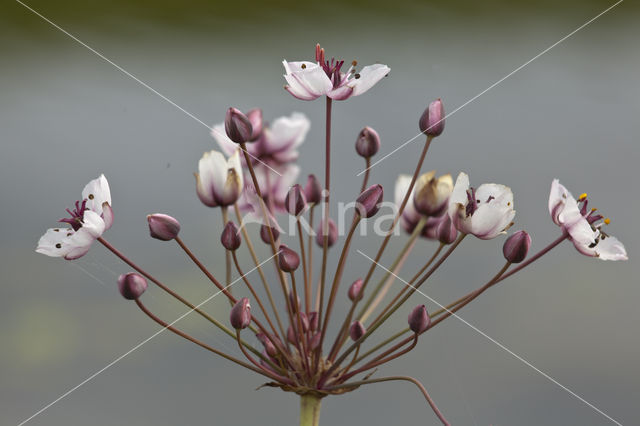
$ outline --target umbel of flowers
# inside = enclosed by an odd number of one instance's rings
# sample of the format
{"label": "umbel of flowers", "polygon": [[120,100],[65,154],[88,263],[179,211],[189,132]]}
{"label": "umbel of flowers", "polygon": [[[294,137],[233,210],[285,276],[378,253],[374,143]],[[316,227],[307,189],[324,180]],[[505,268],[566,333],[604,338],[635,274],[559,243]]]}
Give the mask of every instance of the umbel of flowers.
{"label": "umbel of flowers", "polygon": [[[179,295],[179,287],[165,284],[103,238],[114,219],[109,184],[103,175],[88,183],[60,226],[46,231],[39,241],[36,252],[73,261],[86,253],[96,240],[134,270],[120,276],[117,283],[121,296],[133,301],[144,314],[173,333],[268,380],[266,385],[301,395],[300,426],[318,425],[322,398],[345,393],[366,385],[389,381],[408,381],[417,387],[442,424],[449,424],[421,382],[409,376],[384,376],[378,368],[413,350],[429,331],[500,282],[530,265],[567,239],[582,254],[604,260],[627,260],[623,244],[603,230],[611,221],[589,207],[586,193],[576,198],[557,180],[552,181],[548,204],[551,221],[560,228],[558,237],[529,255],[533,240],[524,229],[507,236],[502,247],[503,262],[485,284],[430,313],[419,299],[409,306],[408,301],[469,235],[487,241],[505,235],[515,222],[514,198],[510,187],[493,183],[472,185],[468,175],[461,171],[454,182],[451,176],[421,171],[431,143],[444,132],[445,116],[442,100],[432,101],[418,118],[418,128],[425,136],[412,174],[400,174],[395,185],[395,213],[368,268],[357,273],[362,277],[347,286],[343,279],[352,241],[358,227],[378,214],[383,198],[383,186],[370,183],[370,159],[380,150],[380,134],[367,126],[356,136],[355,150],[365,161],[366,171],[356,197],[356,210],[346,234],[340,236],[335,223],[328,215],[331,192],[331,122],[333,101],[363,94],[389,74],[389,66],[377,64],[358,69],[355,60],[347,69],[343,60],[327,59],[323,48],[316,47],[315,61],[284,62],[286,90],[296,98],[308,101],[323,97],[326,101],[324,184],[312,174],[301,180],[295,160],[311,124],[300,112],[266,123],[259,108],[245,113],[230,107],[223,123],[212,127],[212,133],[222,151],[209,151],[199,159],[195,193],[206,207],[221,209],[220,243],[226,252],[224,274],[210,270],[180,237],[180,222],[164,213],[147,216],[150,236],[160,241],[174,241],[230,305],[228,318],[214,318],[202,306]],[[233,356],[189,334],[151,312],[141,300],[150,282],[235,340],[244,358]],[[433,240],[434,252],[403,286],[392,286],[405,260],[420,239]],[[388,269],[378,264],[398,226],[411,235]],[[407,326],[371,345],[369,339],[392,315],[405,315]],[[348,313],[340,319],[333,314],[338,297],[351,303]],[[259,259],[255,245],[260,239],[272,253],[267,259]],[[295,226],[285,234],[276,219],[287,214]],[[337,264],[330,264],[327,254],[330,249],[339,251]],[[265,272],[268,262],[276,269],[275,277]],[[314,212],[321,205],[320,214],[314,225]],[[375,272],[382,273],[375,283]]]}

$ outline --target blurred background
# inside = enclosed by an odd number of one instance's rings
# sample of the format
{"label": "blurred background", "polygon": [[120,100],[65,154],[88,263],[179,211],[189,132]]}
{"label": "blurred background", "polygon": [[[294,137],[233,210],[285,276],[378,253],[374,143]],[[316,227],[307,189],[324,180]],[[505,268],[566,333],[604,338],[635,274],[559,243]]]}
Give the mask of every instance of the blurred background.
{"label": "blurred background", "polygon": [[[0,3],[0,181],[2,237],[0,241],[0,423],[16,425],[154,333],[158,327],[118,295],[114,279],[128,269],[98,244],[79,261],[68,262],[35,254],[38,237],[60,217],[89,180],[104,172],[110,181],[117,222],[106,238],[192,301],[200,301],[212,294],[213,289],[175,246],[148,239],[145,214],[164,211],[181,219],[184,239],[214,270],[220,271],[224,256],[219,243],[220,213],[202,206],[195,195],[192,175],[203,152],[217,147],[208,130],[13,0]],[[588,191],[592,204],[613,220],[607,231],[624,241],[631,260],[614,264],[580,256],[568,242],[523,272],[487,293],[460,313],[463,318],[622,424],[638,424],[640,324],[637,314],[639,229],[634,218],[640,207],[636,184],[640,103],[638,5],[627,0],[449,118],[445,132],[433,145],[423,170],[470,174],[472,183],[497,182],[510,185],[515,194],[516,228],[531,232],[536,250],[555,238],[559,231],[548,218],[547,199],[550,182],[556,176],[576,195]],[[334,200],[352,201],[358,191],[363,164],[352,148],[359,129],[368,124],[380,132],[383,156],[417,133],[417,119],[429,101],[441,96],[450,112],[614,3],[607,1],[474,2],[360,1],[287,2],[139,1],[27,1],[29,5],[208,124],[220,123],[228,106],[263,108],[267,120],[299,110],[311,118],[312,128],[301,150],[302,182],[308,172],[322,175],[324,102],[300,102],[284,92],[281,60],[312,59],[317,41],[332,55],[365,64],[380,62],[390,65],[391,74],[365,95],[334,104]],[[297,423],[298,397],[271,389],[254,391],[264,380],[167,333],[162,333],[32,420],[32,425],[164,425],[187,424],[244,425],[292,425]],[[455,425],[604,425],[614,423],[455,318],[424,336],[417,350],[381,369],[376,375],[409,374],[421,379],[449,420]],[[407,383],[383,383],[324,400],[321,425],[439,424],[419,392]],[[425,289],[431,297],[445,304],[485,282],[502,265],[501,238],[484,242],[469,237]],[[415,141],[372,170],[371,182],[382,184],[391,200],[396,175],[412,171],[422,143]],[[238,353],[234,343],[192,315],[179,323],[188,331],[219,348]],[[144,297],[149,306],[170,322],[185,311],[153,287]],[[336,315],[340,318],[346,309],[346,284],[366,272],[367,261],[352,251]],[[420,241],[400,276],[408,278],[435,249],[433,242]],[[218,297],[205,307],[226,321],[229,306]],[[379,238],[359,239],[354,246],[373,257]],[[387,335],[405,325],[407,307],[383,330]],[[408,236],[395,238],[382,263],[388,265]],[[412,304],[434,305],[416,295]],[[260,244],[260,258],[268,258],[268,250]]]}

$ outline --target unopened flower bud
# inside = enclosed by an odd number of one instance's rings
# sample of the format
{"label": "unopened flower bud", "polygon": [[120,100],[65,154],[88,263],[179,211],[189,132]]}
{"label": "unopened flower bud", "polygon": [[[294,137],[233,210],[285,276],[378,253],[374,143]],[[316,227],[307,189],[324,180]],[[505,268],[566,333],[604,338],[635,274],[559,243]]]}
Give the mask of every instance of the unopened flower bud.
{"label": "unopened flower bud", "polygon": [[299,184],[294,184],[289,190],[285,198],[285,208],[289,214],[293,216],[297,216],[301,214],[305,209],[307,204],[303,189]]}
{"label": "unopened flower bud", "polygon": [[241,243],[241,238],[239,234],[239,230],[233,221],[228,221],[225,226],[221,235],[220,240],[224,248],[231,251],[234,251],[240,247]]}
{"label": "unopened flower bud", "polygon": [[263,333],[258,333],[257,332],[256,337],[262,344],[263,345],[266,352],[270,357],[276,357],[278,353],[278,351],[275,346],[273,342]]}
{"label": "unopened flower bud", "polygon": [[378,151],[380,147],[380,138],[377,132],[372,128],[367,126],[361,130],[356,141],[355,148],[358,154],[365,158],[369,158],[375,155]]}
{"label": "unopened flower bud", "polygon": [[379,209],[379,205],[382,201],[383,197],[383,187],[378,184],[371,186],[363,192],[361,194],[356,200],[357,210],[358,214],[365,218],[369,218],[373,216],[377,213]]}
{"label": "unopened flower bud", "polygon": [[258,108],[249,111],[246,115],[250,122],[252,126],[252,131],[250,141],[252,142],[257,140],[262,133],[263,123],[263,119],[262,110]]}
{"label": "unopened flower bud", "polygon": [[295,331],[293,327],[290,325],[287,330],[287,339],[292,345],[296,345],[298,341],[298,339]]}
{"label": "unopened flower bud", "polygon": [[299,311],[300,303],[301,305],[300,297],[295,297],[293,291],[289,292],[289,301],[292,309],[292,313],[295,314]]}
{"label": "unopened flower bud", "polygon": [[443,244],[450,244],[454,242],[457,238],[458,232],[456,228],[448,214],[446,214],[440,222],[437,227],[436,231],[437,239]]}
{"label": "unopened flower bud", "polygon": [[364,281],[360,278],[353,282],[348,291],[348,296],[351,301],[354,301],[362,299],[363,294],[362,293],[362,289]]}
{"label": "unopened flower bud", "polygon": [[315,334],[311,338],[309,346],[311,350],[315,350],[319,347],[321,338],[321,333],[319,332]]}
{"label": "unopened flower bud", "polygon": [[531,236],[525,231],[517,231],[506,240],[503,246],[503,253],[506,260],[512,263],[521,263],[526,257],[531,244]]}
{"label": "unopened flower bud", "polygon": [[420,117],[419,124],[420,131],[425,134],[434,137],[438,136],[443,132],[445,123],[444,119],[445,115],[443,105],[441,99],[437,99],[436,101],[431,102]]}
{"label": "unopened flower bud", "polygon": [[277,241],[279,237],[279,232],[276,228],[270,227],[266,225],[261,225],[260,231],[260,235],[261,239],[265,244],[269,244],[271,243],[271,239],[269,229],[271,229],[271,235],[273,235],[274,242],[275,241]]}
{"label": "unopened flower bud", "polygon": [[322,199],[322,193],[323,189],[320,183],[314,174],[309,174],[307,180],[307,182],[304,188],[304,192],[306,199],[309,204],[315,204],[319,203]]}
{"label": "unopened flower bud", "polygon": [[157,213],[159,214],[152,214],[147,216],[148,223],[151,237],[163,241],[168,241],[176,238],[180,230],[180,223],[174,218],[167,215]]}
{"label": "unopened flower bud", "polygon": [[287,245],[282,244],[279,248],[278,260],[279,260],[280,269],[285,272],[291,272],[295,271],[298,267],[300,263],[300,259],[297,253],[286,246]]}
{"label": "unopened flower bud", "polygon": [[324,220],[321,221],[317,228],[316,235],[315,239],[318,246],[323,247],[324,245],[324,238],[326,233],[328,238],[327,245],[329,247],[333,246],[337,240],[338,236],[338,232],[337,227],[334,221],[330,217],[328,220],[328,232],[325,232],[324,225]]}
{"label": "unopened flower bud", "polygon": [[140,297],[146,290],[148,285],[146,279],[142,276],[136,273],[131,272],[129,273],[120,275],[117,281],[120,294],[126,299],[130,300],[134,300]]}
{"label": "unopened flower bud", "polygon": [[413,200],[416,210],[420,213],[426,216],[437,217],[442,215],[446,210],[448,206],[448,200],[453,188],[453,181],[451,175],[447,174],[436,179],[434,171],[421,175],[416,182],[415,190]]}
{"label": "unopened flower bud", "polygon": [[245,328],[249,326],[251,321],[251,308],[250,303],[248,298],[244,297],[239,300],[236,303],[232,308],[230,314],[230,322],[233,328],[240,330]]}
{"label": "unopened flower bud", "polygon": [[251,140],[253,131],[251,122],[248,117],[239,110],[235,108],[228,108],[225,119],[225,130],[228,137],[234,142],[240,144]]}
{"label": "unopened flower bud", "polygon": [[408,322],[410,330],[417,334],[419,334],[423,332],[430,326],[431,320],[427,312],[425,305],[419,305],[414,308],[411,312],[408,317]]}
{"label": "unopened flower bud", "polygon": [[366,333],[366,329],[365,328],[360,321],[355,321],[351,324],[349,332],[350,337],[353,341],[357,341],[359,339]]}
{"label": "unopened flower bud", "polygon": [[302,327],[302,330],[305,334],[309,329],[309,321],[308,317],[304,312],[300,312],[299,314]]}
{"label": "unopened flower bud", "polygon": [[315,331],[318,329],[319,321],[318,312],[314,311],[310,312],[308,316],[309,320],[309,326],[311,331]]}

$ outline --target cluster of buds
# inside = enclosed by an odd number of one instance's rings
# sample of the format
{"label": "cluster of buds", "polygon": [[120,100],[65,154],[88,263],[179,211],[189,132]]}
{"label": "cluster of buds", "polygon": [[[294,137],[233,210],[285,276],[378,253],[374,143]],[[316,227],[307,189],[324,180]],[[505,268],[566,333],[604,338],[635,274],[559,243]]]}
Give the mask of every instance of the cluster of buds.
{"label": "cluster of buds", "polygon": [[[445,118],[442,100],[438,99],[428,104],[419,119],[418,131],[426,136],[413,174],[400,175],[395,183],[395,218],[382,235],[380,246],[367,270],[356,272],[361,277],[345,289],[343,281],[356,229],[378,214],[385,195],[381,184],[370,184],[370,160],[380,150],[381,138],[377,131],[367,126],[356,137],[355,150],[365,161],[366,172],[358,195],[354,195],[356,209],[348,231],[344,236],[329,215],[331,127],[327,121],[324,187],[313,173],[299,184],[298,151],[309,129],[309,120],[300,112],[267,123],[260,108],[244,112],[230,107],[223,122],[212,128],[212,133],[223,152],[212,150],[201,157],[196,175],[196,194],[206,207],[220,208],[223,228],[218,237],[225,254],[225,279],[208,269],[179,236],[180,222],[167,214],[151,214],[147,218],[151,238],[162,241],[173,241],[218,289],[218,293],[229,300],[228,324],[217,320],[146,271],[104,239],[102,234],[112,226],[114,216],[109,185],[104,175],[88,183],[68,218],[60,220],[66,227],[49,229],[38,242],[38,253],[73,260],[85,255],[94,241],[98,241],[135,271],[119,276],[117,286],[124,299],[133,300],[146,315],[167,329],[207,350],[269,379],[269,385],[317,399],[352,391],[363,385],[392,379],[369,379],[376,368],[413,350],[422,336],[492,287],[537,260],[565,240],[571,241],[580,253],[605,260],[626,260],[625,246],[602,229],[611,221],[589,208],[586,193],[576,199],[556,179],[552,184],[548,207],[553,222],[562,229],[558,238],[529,257],[532,239],[525,230],[513,233],[505,239],[501,250],[506,262],[487,282],[440,309],[430,312],[422,302],[407,310],[408,302],[435,271],[439,269],[468,235],[487,241],[506,234],[515,221],[514,198],[510,187],[493,183],[471,186],[468,175],[460,171],[455,182],[450,174],[421,173],[431,141],[444,133]],[[304,101],[325,97],[329,119],[333,100],[343,100],[366,92],[390,72],[386,65],[374,64],[356,71],[356,61],[345,71],[343,60],[327,59],[323,48],[316,47],[316,61],[284,62],[287,92]],[[182,303],[236,341],[245,358],[238,358],[200,341],[156,316],[141,301],[149,282]],[[403,287],[392,286],[409,254],[422,240],[434,241],[434,253]],[[407,315],[406,327],[371,348],[369,337],[400,309]],[[389,269],[379,263],[397,226],[411,235]],[[261,261],[252,240],[256,233],[270,251],[270,257]],[[334,306],[340,300],[350,306],[344,318],[335,318]],[[277,222],[278,215],[288,214],[294,230],[284,231]],[[328,251],[338,249],[338,262],[331,265]],[[430,400],[434,412],[445,425],[449,423]],[[264,263],[273,263],[275,274],[268,274]],[[246,334],[256,338],[263,350],[255,347]],[[383,274],[377,285],[372,285],[376,271]],[[263,288],[255,285],[256,270]],[[246,291],[243,297],[233,295]]]}

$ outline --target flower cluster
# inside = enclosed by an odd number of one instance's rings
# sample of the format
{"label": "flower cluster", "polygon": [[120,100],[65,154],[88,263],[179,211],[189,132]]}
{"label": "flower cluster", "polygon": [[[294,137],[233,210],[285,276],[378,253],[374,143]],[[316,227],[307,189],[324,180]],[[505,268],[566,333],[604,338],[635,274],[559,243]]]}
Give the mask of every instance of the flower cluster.
{"label": "flower cluster", "polygon": [[[382,185],[369,183],[370,160],[382,146],[379,133],[367,126],[356,135],[355,152],[365,159],[366,170],[347,233],[341,234],[329,214],[330,185],[331,109],[333,100],[342,100],[365,93],[389,73],[389,66],[378,64],[367,66],[356,72],[356,62],[343,71],[344,60],[326,59],[324,50],[317,45],[315,62],[284,62],[286,90],[301,101],[326,97],[327,125],[324,187],[313,174],[299,182],[298,150],[310,128],[310,121],[300,112],[265,123],[260,108],[245,113],[229,107],[224,122],[212,127],[212,134],[222,152],[214,150],[204,153],[197,166],[195,193],[206,207],[220,208],[222,220],[219,242],[225,250],[225,278],[217,277],[199,259],[179,236],[181,225],[174,217],[158,213],[147,216],[150,236],[160,241],[174,241],[230,302],[228,326],[137,265],[102,237],[113,222],[109,184],[103,175],[87,184],[69,217],[59,220],[69,227],[49,229],[40,239],[36,252],[72,260],[85,255],[95,239],[134,270],[119,277],[118,288],[123,297],[134,301],[142,312],[163,327],[213,353],[266,377],[269,385],[302,396],[301,425],[317,425],[320,399],[352,391],[363,385],[393,380],[405,380],[417,385],[440,421],[449,424],[420,382],[410,377],[373,377],[377,367],[412,351],[423,335],[494,286],[529,265],[568,239],[581,254],[605,260],[627,260],[624,245],[602,229],[611,222],[589,207],[586,193],[576,199],[557,179],[552,182],[548,205],[552,221],[560,227],[560,236],[529,257],[532,239],[523,229],[508,236],[501,248],[505,263],[486,283],[439,310],[429,312],[421,302],[406,311],[407,327],[371,346],[368,338],[406,303],[469,235],[489,241],[507,233],[515,222],[514,197],[510,187],[490,182],[472,187],[468,175],[461,171],[454,182],[451,174],[421,173],[431,143],[444,132],[445,118],[442,100],[431,101],[418,121],[418,128],[425,136],[413,174],[400,174],[395,185],[395,214],[369,267],[346,289],[342,282],[355,232],[363,223],[377,215],[385,196]],[[169,296],[180,301],[237,342],[245,358],[238,358],[199,340],[155,315],[140,300],[150,281]],[[420,238],[434,241],[434,253],[392,297],[392,284]],[[411,235],[389,269],[378,265],[397,226]],[[261,262],[251,236],[256,233],[272,254]],[[350,304],[349,313],[340,319],[332,315],[338,297]],[[278,215],[289,215],[294,226],[286,232],[277,224]],[[328,251],[338,248],[340,255],[336,265],[329,264]],[[265,262],[275,265],[275,276],[266,273]],[[248,272],[257,269],[262,288]],[[371,284],[377,270],[384,272],[375,286]],[[314,227],[314,212],[324,204],[320,214]]]}

